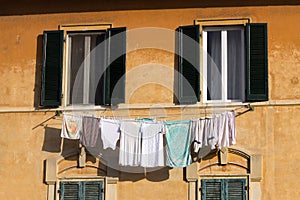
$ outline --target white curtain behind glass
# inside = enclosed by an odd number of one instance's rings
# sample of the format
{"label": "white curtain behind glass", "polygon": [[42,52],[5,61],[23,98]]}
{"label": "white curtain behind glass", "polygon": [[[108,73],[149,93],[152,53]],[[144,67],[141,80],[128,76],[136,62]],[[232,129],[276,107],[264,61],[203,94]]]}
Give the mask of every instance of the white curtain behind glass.
{"label": "white curtain behind glass", "polygon": [[243,51],[244,45],[243,28],[233,27],[235,28],[223,28],[212,30],[207,31],[207,64],[206,68],[207,72],[207,100],[227,100],[240,101],[244,99],[244,49]]}
{"label": "white curtain behind glass", "polygon": [[240,30],[228,30],[227,33],[227,68],[227,99],[234,100],[242,100],[244,91],[243,92],[244,85],[243,81],[244,73],[243,59],[244,59],[242,47],[243,41],[242,35],[242,31]]}
{"label": "white curtain behind glass", "polygon": [[221,31],[211,31],[207,32],[207,100],[221,100],[222,96],[222,83],[221,79],[222,75],[221,60]]}

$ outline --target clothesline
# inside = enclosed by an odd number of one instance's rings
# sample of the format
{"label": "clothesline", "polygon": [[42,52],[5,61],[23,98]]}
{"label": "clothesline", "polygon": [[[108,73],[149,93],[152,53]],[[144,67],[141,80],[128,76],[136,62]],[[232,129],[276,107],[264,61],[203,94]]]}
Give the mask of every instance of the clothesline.
{"label": "clothesline", "polygon": [[[167,114],[176,116],[181,115],[192,115],[207,114],[211,113],[208,111],[214,110],[219,112],[222,111],[222,112],[232,110],[236,111],[238,110],[247,108],[248,110],[247,111],[254,111],[254,107],[250,104],[246,104],[248,105],[216,105],[205,107],[178,107],[178,109],[184,109],[182,110],[189,109],[193,109],[206,110],[202,112],[192,113],[181,113],[186,111],[181,111],[180,113],[172,114]],[[139,108],[127,108],[109,109],[105,109],[105,110],[101,109],[91,108],[92,109],[80,108],[76,109],[76,108],[72,109],[68,109],[56,110],[55,112],[55,116],[60,116],[63,112],[84,113],[95,112],[99,111],[102,113],[98,116],[104,117],[108,114],[106,113],[110,111],[116,115],[118,114],[119,117],[125,117],[128,115],[120,115],[119,112],[121,112],[125,110],[141,110],[139,109],[147,110],[151,110],[168,109],[169,107],[163,108],[165,107],[158,107],[142,108],[137,107]],[[140,114],[131,114],[131,116],[138,116],[142,114]],[[157,117],[161,117],[158,114]],[[173,108],[176,109],[176,107]],[[146,115],[148,114],[143,114]],[[161,116],[164,117],[166,116]]]}
{"label": "clothesline", "polygon": [[[79,115],[64,113],[61,134],[62,138],[75,139],[79,139],[81,144],[87,147],[95,147],[100,134],[103,145],[103,149],[110,148],[116,150],[117,141],[120,140],[119,153],[119,162],[120,166],[133,166],[154,167],[166,165],[172,167],[184,167],[192,163],[191,154],[191,147],[194,147],[194,151],[198,152],[201,147],[209,146],[213,149],[228,146],[235,144],[235,111],[230,111],[218,114],[215,114],[210,117],[204,117],[186,120],[161,121],[156,119],[147,118],[133,119],[122,119]],[[166,143],[166,157],[164,160],[164,150],[163,141],[165,137]]]}
{"label": "clothesline", "polygon": [[[180,113],[175,113],[167,114],[169,113],[163,114],[137,114],[129,114],[123,115],[119,113],[115,112],[111,113],[114,115],[112,116],[110,116],[106,114],[98,114],[96,115],[93,110],[93,114],[89,114],[89,112],[88,111],[76,110],[78,111],[75,110],[76,115],[89,116],[101,117],[106,118],[121,119],[125,120],[131,117],[142,118],[148,117],[153,118],[159,119],[181,116],[195,116],[195,118],[200,117],[202,117],[198,115],[205,115],[204,117],[208,115],[214,115],[219,114],[221,113],[208,112],[210,111],[191,113],[185,113],[179,112]],[[237,117],[243,114],[254,110],[254,107],[249,104],[245,105],[244,105],[238,108],[232,109],[225,109],[227,108],[221,109],[217,109],[217,111],[223,110],[223,112],[225,111],[229,111],[234,110],[235,112],[236,117]],[[248,109],[243,111],[238,112],[238,110],[242,109],[246,109],[244,108]],[[60,113],[56,113],[57,116],[59,116],[61,112]],[[75,111],[69,111],[72,113]]]}
{"label": "clothesline", "polygon": [[[55,119],[55,118],[60,116],[63,112],[81,112],[84,110],[80,109],[77,110],[75,109],[71,110],[56,110],[54,115],[50,117],[42,122],[33,127],[32,130],[33,130],[39,127],[39,126],[43,126],[44,124],[50,120]],[[246,104],[248,105],[243,105],[239,107],[234,109],[237,117],[246,113],[250,111],[254,111],[254,107],[250,104]],[[161,119],[170,117],[183,116],[195,116],[201,114],[208,114],[208,112],[203,112],[201,113],[196,113],[198,114],[192,113],[194,114],[188,113],[169,114],[166,115],[168,116],[160,116],[156,114],[155,117],[155,118],[159,118]],[[136,114],[132,114],[129,116],[139,118],[142,116],[149,116],[147,115]],[[128,117],[128,115],[119,115],[117,116],[122,118],[124,117]],[[244,109],[247,108],[247,110],[239,112],[237,112],[237,110],[242,109]],[[90,111],[96,111],[95,109],[91,109]],[[115,115],[116,118],[116,113],[114,113]],[[226,107],[230,107],[232,106],[228,106]],[[104,114],[101,116],[105,116]],[[107,110],[103,111],[106,112],[106,111]]]}

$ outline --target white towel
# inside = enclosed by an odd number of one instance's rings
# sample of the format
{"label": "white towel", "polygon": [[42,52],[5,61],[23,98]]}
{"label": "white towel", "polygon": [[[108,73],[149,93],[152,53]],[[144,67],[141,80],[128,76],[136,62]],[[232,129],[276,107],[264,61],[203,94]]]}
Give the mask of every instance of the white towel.
{"label": "white towel", "polygon": [[120,142],[119,163],[122,166],[140,166],[141,162],[141,134],[140,130],[141,126],[141,122],[133,121],[127,120],[129,121],[122,121],[120,127],[121,131]]}
{"label": "white towel", "polygon": [[201,136],[200,124],[200,120],[202,119],[193,119],[195,120],[191,120],[190,132],[191,134],[193,145],[194,152],[198,152],[199,150],[202,146],[203,141],[201,140],[203,140],[203,136]]}
{"label": "white towel", "polygon": [[142,149],[141,166],[146,167],[153,167],[164,166],[164,157],[163,136],[163,123],[157,122],[143,122],[141,126],[142,142]]}
{"label": "white towel", "polygon": [[234,111],[230,111],[229,113],[228,111],[228,115],[229,131],[230,131],[229,136],[229,145],[237,144],[236,143],[236,134],[235,119],[235,113]]}
{"label": "white towel", "polygon": [[61,137],[69,139],[79,139],[82,133],[82,118],[81,116],[77,116],[69,114],[64,114],[63,116],[63,120],[61,132]]}

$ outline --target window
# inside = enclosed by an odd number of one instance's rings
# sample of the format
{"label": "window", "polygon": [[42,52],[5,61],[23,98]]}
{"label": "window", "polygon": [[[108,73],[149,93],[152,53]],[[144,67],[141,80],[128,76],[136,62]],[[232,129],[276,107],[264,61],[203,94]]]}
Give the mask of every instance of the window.
{"label": "window", "polygon": [[71,32],[67,34],[67,44],[68,48],[67,63],[67,105],[82,104],[95,104],[95,97],[97,86],[104,71],[105,67],[105,44],[104,46],[106,35],[106,31],[100,32],[88,32],[84,33],[80,32]]}
{"label": "window", "polygon": [[[260,23],[256,24],[250,23],[236,25],[232,23],[228,25],[220,23],[223,26],[212,26],[204,25],[182,26],[178,28],[178,53],[179,59],[178,63],[179,77],[179,99],[179,103],[196,103],[200,101],[200,94],[204,102],[227,102],[236,101],[240,102],[247,101],[268,101],[268,87],[267,24]],[[200,52],[199,38],[201,37],[202,47]],[[200,80],[202,84],[202,90],[200,93]],[[200,62],[202,65],[202,72],[200,69]],[[202,54],[202,60],[200,60],[200,54]],[[201,29],[201,36],[199,29]]]}
{"label": "window", "polygon": [[207,200],[211,199],[218,200],[246,200],[247,198],[247,190],[248,188],[246,184],[246,179],[244,178],[239,178],[237,179],[202,179],[201,182],[201,193],[202,200]]}
{"label": "window", "polygon": [[59,197],[60,200],[88,200],[103,200],[104,198],[104,194],[103,189],[104,191],[103,185],[104,187],[103,181],[67,181],[65,182],[60,182]]}
{"label": "window", "polygon": [[203,85],[203,99],[207,101],[214,100],[225,102],[226,101],[244,101],[244,85],[245,81],[244,70],[245,64],[244,51],[245,47],[244,38],[244,27],[239,26],[235,27],[230,26],[228,27],[205,27],[203,30],[203,77],[204,78]]}
{"label": "window", "polygon": [[[78,30],[77,26],[65,30],[53,31],[44,31],[43,56],[43,72],[42,77],[41,106],[56,107],[62,105],[106,105],[122,103],[125,101],[125,73],[126,51],[126,28],[93,28]],[[62,95],[64,100],[62,103]]]}

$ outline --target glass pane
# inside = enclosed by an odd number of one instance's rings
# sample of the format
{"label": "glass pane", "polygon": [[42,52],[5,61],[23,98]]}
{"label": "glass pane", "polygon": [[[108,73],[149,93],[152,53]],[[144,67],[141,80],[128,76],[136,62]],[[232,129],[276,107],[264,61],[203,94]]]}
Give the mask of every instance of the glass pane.
{"label": "glass pane", "polygon": [[[103,82],[99,81],[103,73],[105,64],[105,45],[102,43],[105,39],[105,31],[100,33],[78,34],[70,35],[71,48],[69,57],[70,61],[70,71],[69,100],[69,104],[83,104],[85,92],[87,96],[87,104],[95,104],[96,100],[96,94],[97,90],[104,90]],[[88,73],[88,76],[84,76],[84,73]],[[90,77],[86,80],[84,80],[84,77]]]}
{"label": "glass pane", "polygon": [[105,33],[104,33],[97,35],[93,35],[91,36],[90,55],[90,77],[89,88],[89,104],[95,104],[97,96],[97,87],[99,91],[104,89],[104,84],[103,80],[99,81],[104,72],[105,66],[105,47],[104,43],[102,43],[105,39]]}
{"label": "glass pane", "polygon": [[207,32],[207,100],[221,100],[222,94],[222,85],[221,76],[222,72],[221,67],[221,31],[211,31]]}
{"label": "glass pane", "polygon": [[75,35],[70,37],[71,44],[70,59],[70,73],[70,84],[69,88],[70,90],[69,99],[69,103],[72,104],[79,104],[83,102],[83,68],[84,52],[85,54],[84,47],[85,39],[83,35]]}
{"label": "glass pane", "polygon": [[227,98],[231,100],[241,100],[243,99],[244,73],[244,66],[243,62],[244,58],[244,54],[242,50],[244,42],[241,40],[243,40],[242,35],[242,30],[228,30],[227,33],[227,56],[228,54],[227,64],[228,68],[227,73]]}

